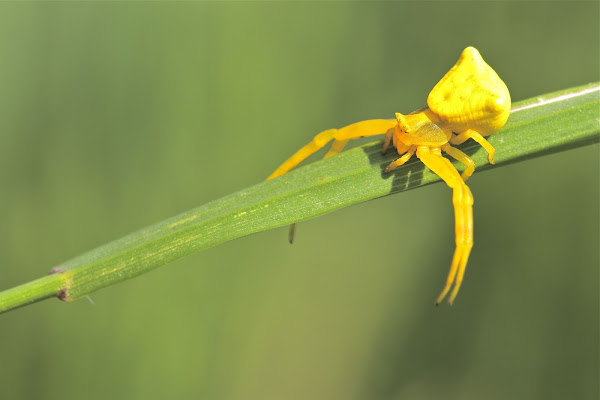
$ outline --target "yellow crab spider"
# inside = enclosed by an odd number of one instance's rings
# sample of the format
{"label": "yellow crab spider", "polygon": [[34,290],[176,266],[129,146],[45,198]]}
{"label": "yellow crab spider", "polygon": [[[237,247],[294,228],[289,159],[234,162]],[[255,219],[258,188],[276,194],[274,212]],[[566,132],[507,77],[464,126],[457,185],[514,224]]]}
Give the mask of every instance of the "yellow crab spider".
{"label": "yellow crab spider", "polygon": [[[339,129],[331,129],[320,133],[308,144],[298,151],[266,179],[269,180],[285,174],[309,156],[333,140],[330,150],[326,153],[325,158],[341,152],[348,141],[355,138],[385,134],[382,152],[392,143],[400,157],[385,168],[385,172],[389,172],[408,161],[415,154],[431,170],[439,176],[453,191],[453,202],[455,213],[455,225],[456,247],[448,276],[444,287],[436,301],[437,306],[452,289],[448,302],[452,305],[460,288],[473,243],[473,217],[472,213],[473,197],[465,181],[473,174],[475,166],[472,158],[451,145],[458,145],[469,139],[473,139],[485,149],[490,163],[494,163],[494,149],[484,137],[490,135],[503,127],[509,117],[511,106],[510,94],[505,84],[496,73],[484,60],[475,48],[467,46],[454,66],[437,84],[430,93],[427,100],[428,107],[417,110],[407,115],[396,113],[394,119],[377,119],[358,122]],[[442,151],[466,166],[461,176],[451,162],[442,155]]]}

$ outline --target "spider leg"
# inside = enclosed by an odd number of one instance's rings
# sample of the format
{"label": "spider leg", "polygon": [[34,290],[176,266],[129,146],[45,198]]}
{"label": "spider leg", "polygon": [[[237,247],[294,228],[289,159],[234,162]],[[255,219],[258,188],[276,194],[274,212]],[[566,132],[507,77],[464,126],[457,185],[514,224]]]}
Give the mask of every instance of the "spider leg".
{"label": "spider leg", "polygon": [[398,121],[394,120],[377,119],[375,120],[368,120],[355,123],[339,129],[332,129],[324,131],[315,136],[312,141],[299,150],[287,160],[266,179],[269,180],[287,173],[305,159],[323,147],[332,140],[335,140],[331,148],[325,157],[331,156],[340,152],[343,148],[349,139],[383,134],[396,125]]}
{"label": "spider leg", "polygon": [[400,154],[405,153],[401,157],[392,162],[386,167],[384,171],[385,173],[389,172],[405,163],[412,157],[416,150],[416,145],[411,146],[407,146],[403,145],[405,148],[398,147],[398,153]]}
{"label": "spider leg", "polygon": [[395,126],[394,128],[390,128],[386,133],[385,139],[384,142],[382,149],[382,154],[385,154],[389,145],[392,140],[395,129]]}
{"label": "spider leg", "polygon": [[284,174],[296,166],[305,159],[320,149],[333,139],[338,131],[337,129],[331,129],[322,132],[315,136],[312,141],[303,147],[277,168],[266,180],[269,180]]}
{"label": "spider leg", "polygon": [[324,158],[327,158],[340,153],[350,139],[337,140],[336,138],[332,144],[330,148],[326,154],[325,154]]}
{"label": "spider leg", "polygon": [[466,166],[466,168],[463,172],[461,176],[464,182],[473,174],[475,167],[475,163],[471,158],[461,151],[447,144],[441,146],[441,149],[452,157],[460,162]]}
{"label": "spider leg", "polygon": [[448,276],[444,288],[436,301],[436,305],[440,303],[448,293],[453,284],[455,284],[448,300],[451,305],[460,289],[467,263],[473,243],[473,219],[472,212],[473,198],[470,190],[466,185],[456,169],[447,159],[442,156],[440,148],[431,148],[427,146],[418,146],[416,152],[419,159],[430,169],[444,180],[447,185],[453,189],[453,203],[455,211],[455,222],[456,248]]}
{"label": "spider leg", "polygon": [[477,142],[486,150],[490,164],[494,164],[494,158],[495,150],[493,146],[480,134],[472,129],[469,129],[459,134],[453,135],[449,141],[450,143],[455,145],[459,145],[463,143],[470,138]]}

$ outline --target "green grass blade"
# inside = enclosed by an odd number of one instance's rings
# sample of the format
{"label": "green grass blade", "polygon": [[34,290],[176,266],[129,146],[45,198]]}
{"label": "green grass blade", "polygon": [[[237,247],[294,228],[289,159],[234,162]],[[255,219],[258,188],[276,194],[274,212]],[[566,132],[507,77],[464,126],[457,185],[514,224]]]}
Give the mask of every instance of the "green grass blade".
{"label": "green grass blade", "polygon": [[[0,292],[0,313],[37,301],[55,296],[67,301],[79,298],[97,290],[139,275],[184,256],[236,238],[321,215],[343,207],[439,181],[438,177],[427,169],[416,158],[389,174],[382,173],[385,166],[398,156],[389,151],[385,156],[381,155],[381,140],[349,150],[333,157],[310,164],[271,181],[261,183],[143,229],[77,257],[54,268],[49,276]],[[600,85],[595,83],[515,103],[510,119],[503,129],[489,137],[489,141],[496,149],[496,166],[487,164],[487,153],[478,145],[470,141],[459,148],[474,159],[478,171],[590,144],[600,142]]]}

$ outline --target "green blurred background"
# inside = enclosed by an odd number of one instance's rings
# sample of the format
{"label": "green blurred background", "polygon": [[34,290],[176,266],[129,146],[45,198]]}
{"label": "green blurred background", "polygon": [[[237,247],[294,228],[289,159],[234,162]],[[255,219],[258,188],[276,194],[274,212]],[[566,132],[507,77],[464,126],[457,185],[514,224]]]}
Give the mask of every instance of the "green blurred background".
{"label": "green blurred background", "polygon": [[[295,246],[287,245],[287,227],[233,241],[180,260],[141,277],[92,294],[93,303],[83,299],[69,304],[50,299],[0,316],[0,399],[206,398],[219,399],[597,399],[599,339],[599,163],[597,145],[476,174],[469,182],[475,197],[475,244],[462,290],[454,306],[432,306],[446,276],[454,247],[451,191],[441,183],[355,206],[299,224]],[[0,290],[45,275],[54,265],[142,227],[259,182],[318,131],[370,118],[386,118],[424,106],[429,90],[454,63],[465,46],[476,46],[509,86],[514,101],[600,79],[599,7],[597,2],[319,3],[0,3]]]}

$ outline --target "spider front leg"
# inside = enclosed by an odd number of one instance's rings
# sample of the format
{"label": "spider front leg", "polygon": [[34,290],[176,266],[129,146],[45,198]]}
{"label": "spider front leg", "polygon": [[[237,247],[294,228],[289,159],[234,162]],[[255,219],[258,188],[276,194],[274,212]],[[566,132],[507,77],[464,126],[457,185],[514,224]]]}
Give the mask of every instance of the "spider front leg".
{"label": "spider front leg", "polygon": [[351,139],[382,134],[386,133],[398,123],[394,120],[376,119],[378,120],[368,120],[355,123],[339,129],[332,129],[319,133],[313,140],[298,151],[291,157],[287,160],[274,172],[266,179],[269,180],[282,175],[288,172],[299,164],[305,159],[323,147],[332,140],[335,140],[330,149],[325,156],[326,158],[342,151],[346,143]]}
{"label": "spider front leg", "polygon": [[453,203],[455,211],[455,224],[456,246],[455,252],[445,286],[441,293],[436,300],[436,305],[440,303],[448,293],[454,283],[454,286],[449,298],[448,302],[452,304],[460,288],[464,275],[467,263],[473,243],[473,217],[472,213],[473,197],[470,190],[449,160],[442,156],[440,148],[424,146],[418,146],[416,153],[418,158],[430,169],[444,180],[447,185],[453,189]]}

